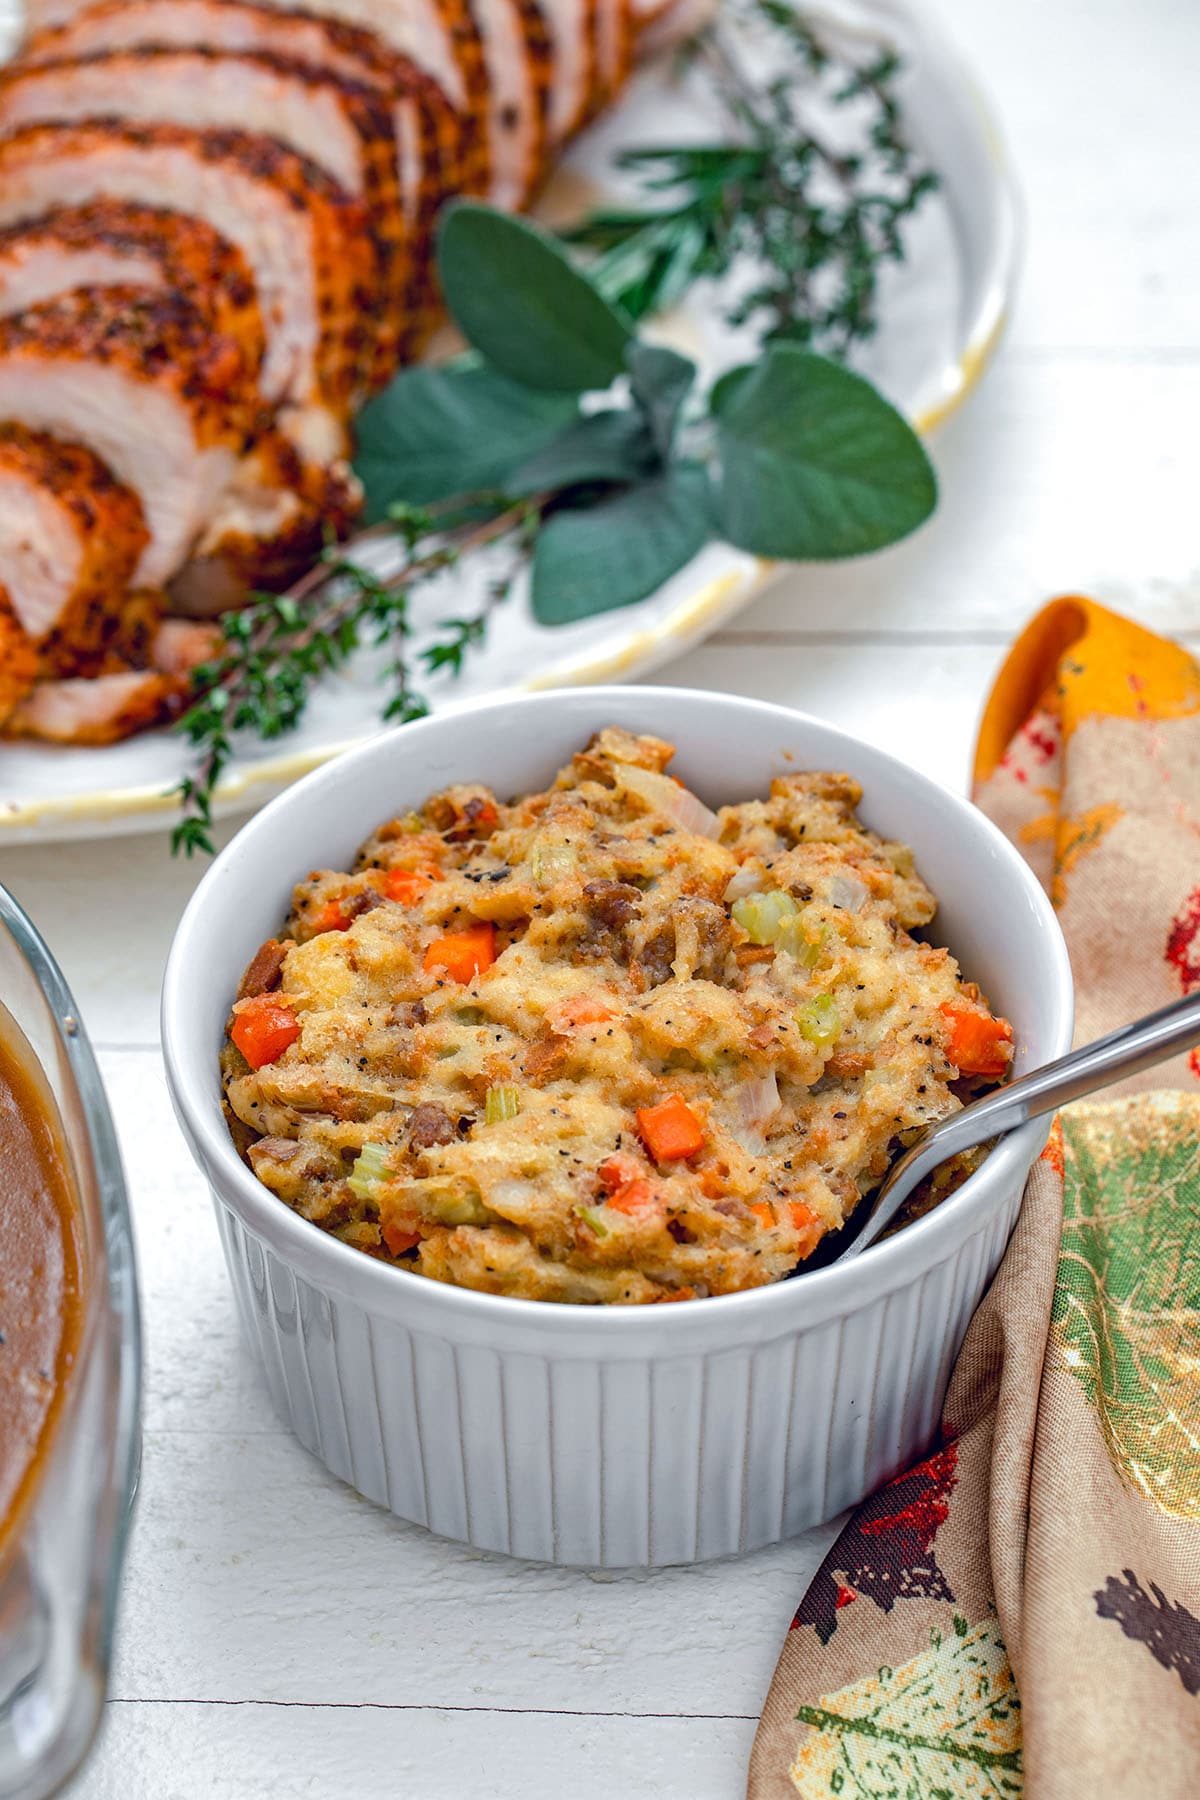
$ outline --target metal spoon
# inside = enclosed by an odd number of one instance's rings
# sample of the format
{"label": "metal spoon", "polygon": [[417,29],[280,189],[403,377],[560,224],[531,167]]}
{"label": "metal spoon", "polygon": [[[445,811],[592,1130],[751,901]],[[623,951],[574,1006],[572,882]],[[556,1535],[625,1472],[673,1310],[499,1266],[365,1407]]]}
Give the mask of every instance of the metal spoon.
{"label": "metal spoon", "polygon": [[961,1111],[921,1131],[918,1137],[896,1162],[870,1200],[862,1224],[854,1238],[831,1262],[849,1260],[875,1241],[919,1183],[950,1157],[1000,1136],[1118,1080],[1124,1079],[1200,1042],[1200,991],[1070,1053],[964,1107]]}

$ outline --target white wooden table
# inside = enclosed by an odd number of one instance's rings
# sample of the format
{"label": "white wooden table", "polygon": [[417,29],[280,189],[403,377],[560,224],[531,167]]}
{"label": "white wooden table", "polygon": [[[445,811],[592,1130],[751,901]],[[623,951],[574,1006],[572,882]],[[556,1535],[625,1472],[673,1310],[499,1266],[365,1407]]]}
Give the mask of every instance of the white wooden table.
{"label": "white wooden table", "polygon": [[[120,1129],[136,1213],[147,1329],[144,1468],[106,1736],[77,1790],[80,1800],[279,1800],[300,1795],[326,1800],[627,1800],[735,1800],[782,1633],[829,1532],[731,1563],[620,1577],[547,1569],[473,1553],[391,1520],[327,1476],[279,1426],[240,1346],[208,1204],[169,1112],[157,1055],[156,992],[172,928],[199,870],[170,862],[162,836],[3,852],[0,871],[41,922],[73,985],[98,1048]],[[1054,591],[1093,587],[1175,634],[1200,638],[1196,481],[1200,435],[1200,228],[1194,187],[1200,140],[1193,76],[1200,61],[1200,8],[1174,0],[938,0],[1002,115],[1029,196],[1030,258],[1015,328],[980,393],[935,443],[944,494],[937,520],[914,541],[869,563],[795,573],[663,678],[781,700],[830,717],[955,787],[965,784],[975,716],[1003,646],[1033,608]]]}

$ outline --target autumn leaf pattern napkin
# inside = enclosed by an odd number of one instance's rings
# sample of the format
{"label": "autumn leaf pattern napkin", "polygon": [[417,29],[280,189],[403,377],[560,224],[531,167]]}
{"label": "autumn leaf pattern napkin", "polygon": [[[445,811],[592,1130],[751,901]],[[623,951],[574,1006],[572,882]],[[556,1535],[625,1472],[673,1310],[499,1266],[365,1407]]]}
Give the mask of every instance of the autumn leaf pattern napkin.
{"label": "autumn leaf pattern napkin", "polygon": [[[850,1519],[800,1603],[773,1681],[751,1759],[749,1800],[1001,1800],[1194,1800],[1200,1793],[1200,1058],[1193,1052],[1061,1117],[1033,1174],[1007,1255],[968,1332],[947,1392],[939,1448],[868,1500]],[[1200,669],[1184,651],[1085,599],[1061,599],[1033,619],[1002,668],[983,721],[976,761],[976,799],[1028,857],[1055,900],[1079,989],[1077,1037],[1082,1042],[1200,986]]]}

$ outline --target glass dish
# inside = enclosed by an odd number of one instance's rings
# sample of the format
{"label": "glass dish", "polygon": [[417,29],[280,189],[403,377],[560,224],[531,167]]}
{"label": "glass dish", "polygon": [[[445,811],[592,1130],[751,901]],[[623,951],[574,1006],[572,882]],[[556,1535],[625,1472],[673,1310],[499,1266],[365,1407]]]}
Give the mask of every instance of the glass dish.
{"label": "glass dish", "polygon": [[58,1791],[80,1765],[97,1731],[106,1695],[116,1606],[139,1458],[140,1326],[131,1222],[116,1137],[95,1058],[61,973],[34,925],[6,889],[0,885],[0,1030],[52,1100],[79,1211],[84,1271],[84,1319],[79,1349],[31,1498],[0,1540],[0,1800],[42,1800]]}

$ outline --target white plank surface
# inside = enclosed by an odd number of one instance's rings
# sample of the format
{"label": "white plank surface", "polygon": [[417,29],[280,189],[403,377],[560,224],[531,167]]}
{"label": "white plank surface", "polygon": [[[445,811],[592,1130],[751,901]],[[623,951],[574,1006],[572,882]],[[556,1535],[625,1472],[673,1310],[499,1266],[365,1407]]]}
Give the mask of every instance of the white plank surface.
{"label": "white plank surface", "polygon": [[[156,994],[165,948],[197,871],[169,861],[161,837],[5,851],[0,872],[44,924],[98,1041],[121,1132],[136,1209],[148,1332],[145,1464],[108,1728],[77,1800],[327,1800],[517,1800],[736,1799],[756,1717],[789,1616],[829,1534],[711,1567],[603,1579],[478,1555],[391,1520],[330,1479],[279,1427],[239,1345],[208,1205],[170,1117],[157,1060]],[[788,575],[735,624],[661,677],[784,701],[829,716],[955,787],[966,783],[974,721],[1005,641],[1053,591],[1091,587],[1160,627],[1200,641],[1195,419],[1200,415],[1200,245],[1193,179],[1200,152],[1193,72],[1200,63],[1200,8],[1167,0],[937,0],[997,106],[1027,186],[1031,250],[1024,293],[1007,346],[968,410],[943,429],[935,448],[944,492],[938,519],[915,540],[871,562]]]}

